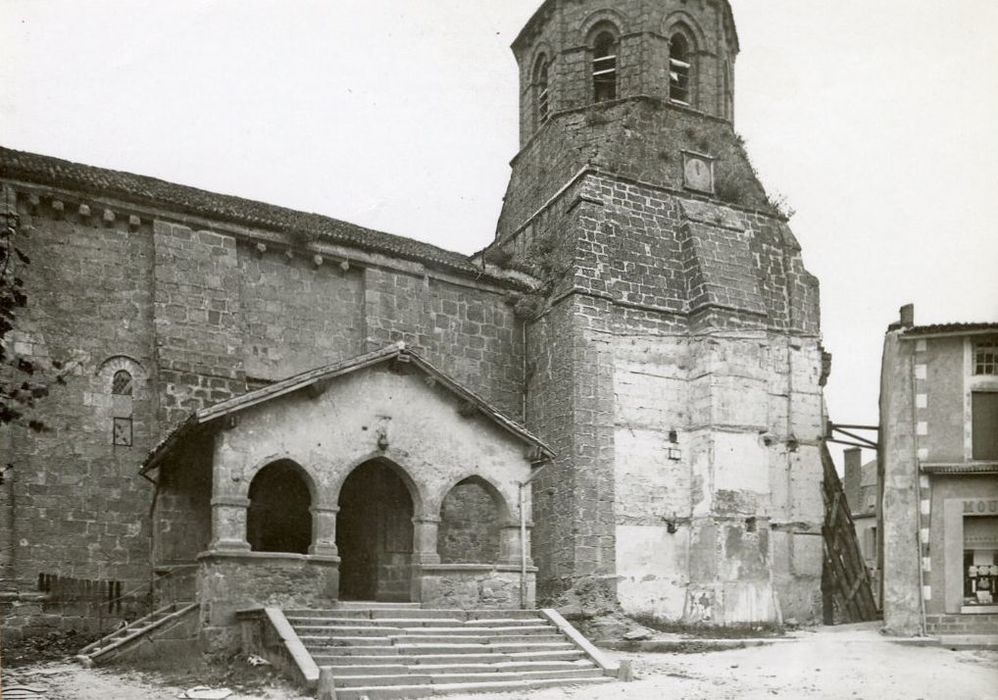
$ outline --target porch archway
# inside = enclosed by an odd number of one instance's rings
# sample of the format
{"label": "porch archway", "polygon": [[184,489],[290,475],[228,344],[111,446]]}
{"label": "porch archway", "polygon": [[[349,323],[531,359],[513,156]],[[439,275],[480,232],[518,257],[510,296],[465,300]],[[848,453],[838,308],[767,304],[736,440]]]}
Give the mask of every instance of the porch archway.
{"label": "porch archway", "polygon": [[500,557],[501,529],[508,524],[508,508],[502,496],[492,484],[479,476],[471,476],[455,484],[445,496],[441,505],[438,535],[438,551],[442,563],[496,563]]}
{"label": "porch archway", "polygon": [[340,599],[351,600],[410,601],[411,589],[414,525],[414,494],[400,467],[386,460],[374,459],[357,466],[344,481],[339,494],[336,530],[336,544],[340,559]]}
{"label": "porch archway", "polygon": [[302,468],[292,460],[283,459],[264,466],[254,477],[249,488],[250,503],[247,514],[247,539],[252,551],[306,554],[312,541],[312,517],[310,509],[312,499],[307,476]]}

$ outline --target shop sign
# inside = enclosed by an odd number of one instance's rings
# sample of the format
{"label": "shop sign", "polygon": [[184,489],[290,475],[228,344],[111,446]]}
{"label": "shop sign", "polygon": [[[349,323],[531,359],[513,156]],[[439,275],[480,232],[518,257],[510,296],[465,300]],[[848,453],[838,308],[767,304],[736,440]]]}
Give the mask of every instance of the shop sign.
{"label": "shop sign", "polygon": [[998,515],[998,499],[990,500],[963,500],[963,515]]}

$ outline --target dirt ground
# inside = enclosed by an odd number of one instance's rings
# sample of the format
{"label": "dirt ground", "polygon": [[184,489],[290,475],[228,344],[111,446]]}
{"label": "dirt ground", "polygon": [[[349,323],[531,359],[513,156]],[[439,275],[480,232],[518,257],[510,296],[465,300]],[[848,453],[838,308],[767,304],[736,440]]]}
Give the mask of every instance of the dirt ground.
{"label": "dirt ground", "polygon": [[[611,684],[589,687],[547,689],[524,693],[448,696],[454,700],[510,700],[528,697],[532,700],[581,700],[686,698],[690,699],[833,698],[891,700],[989,700],[998,697],[998,651],[954,651],[940,647],[905,646],[882,639],[874,625],[856,625],[800,632],[793,638],[768,645],[720,652],[685,654],[620,653],[615,657],[632,660],[637,680],[628,684]],[[116,672],[104,669],[89,670],[66,662],[48,662],[4,671],[3,687],[20,684],[41,689],[49,700],[175,699],[187,688],[163,682],[162,677],[150,673]],[[297,700],[305,697],[277,680],[232,694],[231,700]]]}

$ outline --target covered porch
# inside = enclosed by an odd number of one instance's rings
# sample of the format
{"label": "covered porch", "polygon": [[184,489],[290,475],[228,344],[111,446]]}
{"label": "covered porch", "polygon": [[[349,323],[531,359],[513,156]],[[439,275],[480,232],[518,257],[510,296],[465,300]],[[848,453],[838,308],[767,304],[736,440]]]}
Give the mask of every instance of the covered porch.
{"label": "covered porch", "polygon": [[[235,634],[235,611],[253,606],[324,607],[341,600],[413,602],[436,607],[509,609],[534,606],[534,567],[530,555],[531,503],[529,483],[534,467],[552,456],[544,444],[401,344],[299,375],[198,412],[161,444],[146,461],[143,472],[156,478],[157,494],[153,512],[153,564],[165,583],[179,567],[193,568],[203,630],[223,636]],[[172,595],[164,584],[161,595]]]}

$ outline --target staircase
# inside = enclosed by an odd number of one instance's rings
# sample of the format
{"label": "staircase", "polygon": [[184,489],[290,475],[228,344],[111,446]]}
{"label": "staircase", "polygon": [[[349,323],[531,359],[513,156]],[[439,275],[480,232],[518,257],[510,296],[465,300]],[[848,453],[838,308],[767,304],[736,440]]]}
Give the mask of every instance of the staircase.
{"label": "staircase", "polygon": [[76,656],[76,660],[87,666],[97,665],[105,662],[136,645],[145,641],[152,634],[158,631],[163,631],[182,622],[185,616],[195,613],[198,603],[172,603],[122,627],[81,649]]}
{"label": "staircase", "polygon": [[608,674],[607,664],[599,665],[600,655],[553,611],[421,609],[418,604],[366,604],[343,604],[327,610],[284,610],[285,618],[318,667],[330,669],[335,681],[337,700],[407,698],[453,693],[520,691],[558,685],[607,683],[613,680]]}

